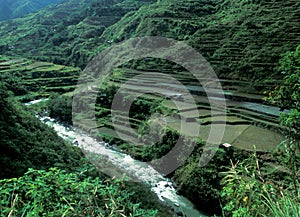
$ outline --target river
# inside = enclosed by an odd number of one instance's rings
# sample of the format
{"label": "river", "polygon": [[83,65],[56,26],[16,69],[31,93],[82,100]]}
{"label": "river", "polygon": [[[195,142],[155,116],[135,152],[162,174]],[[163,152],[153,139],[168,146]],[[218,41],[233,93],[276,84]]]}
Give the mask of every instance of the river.
{"label": "river", "polygon": [[111,148],[107,143],[98,141],[80,130],[76,130],[71,127],[63,125],[55,121],[55,119],[48,117],[38,117],[41,121],[50,126],[57,132],[59,136],[72,143],[79,146],[86,154],[93,154],[98,156],[97,161],[98,164],[105,164],[110,171],[115,170],[127,175],[132,180],[143,182],[150,186],[152,191],[155,192],[159,199],[174,209],[178,216],[197,217],[201,216],[205,217],[206,215],[198,211],[188,199],[178,194],[171,181],[163,176],[148,164],[134,159],[128,155]]}
{"label": "river", "polygon": [[[39,119],[46,124],[54,128],[60,137],[80,147],[89,159],[94,159],[92,163],[105,172],[112,173],[109,175],[113,176],[114,172],[117,174],[124,174],[132,181],[138,181],[148,184],[153,192],[155,192],[159,199],[174,209],[178,216],[197,217],[206,215],[198,211],[192,203],[186,198],[178,194],[171,181],[163,176],[152,167],[146,163],[134,159],[130,156],[119,151],[113,148],[104,142],[98,141],[79,129],[75,129],[69,126],[65,126],[57,122],[52,118],[46,116],[42,117],[38,116]],[[243,107],[256,112],[278,117],[279,113],[279,108],[259,104],[251,102],[239,102],[239,106]],[[26,103],[27,106],[38,103],[47,99],[41,99]]]}

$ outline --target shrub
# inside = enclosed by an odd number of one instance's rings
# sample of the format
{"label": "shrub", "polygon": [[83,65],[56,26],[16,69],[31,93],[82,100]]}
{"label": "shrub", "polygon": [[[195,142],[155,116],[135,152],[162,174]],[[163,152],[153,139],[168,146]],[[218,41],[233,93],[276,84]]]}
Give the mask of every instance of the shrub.
{"label": "shrub", "polygon": [[[299,216],[300,209],[299,208],[300,202],[298,193],[294,189],[294,185],[286,180],[280,180],[282,182],[280,187],[276,184],[279,180],[267,179],[262,171],[264,170],[260,166],[259,161],[255,153],[250,158],[232,165],[231,169],[223,174],[227,175],[223,179],[221,183],[223,187],[221,195],[224,203],[223,209],[225,216],[243,217],[254,216],[272,216],[276,217],[291,216]],[[298,185],[298,191],[300,190],[300,186]]]}
{"label": "shrub", "polygon": [[95,216],[143,216],[148,217],[157,215],[157,210],[145,210],[140,208],[138,204],[132,203],[130,198],[132,194],[124,190],[124,183],[119,180],[102,180],[98,178],[85,177],[81,174],[67,173],[56,168],[52,168],[48,171],[29,169],[25,175],[19,178],[0,180],[0,192],[1,202],[0,211],[2,215],[7,216]]}

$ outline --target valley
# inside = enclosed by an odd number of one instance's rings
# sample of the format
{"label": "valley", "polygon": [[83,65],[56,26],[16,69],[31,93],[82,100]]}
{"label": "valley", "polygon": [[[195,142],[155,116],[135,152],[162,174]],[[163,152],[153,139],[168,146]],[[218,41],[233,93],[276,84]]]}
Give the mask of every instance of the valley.
{"label": "valley", "polygon": [[[91,135],[100,141],[104,140],[110,144],[108,145],[128,154],[137,159],[144,161],[159,159],[165,151],[157,155],[150,156],[147,149],[143,143],[145,142],[141,137],[145,132],[141,131],[146,123],[151,126],[159,116],[150,116],[144,113],[142,116],[130,117],[129,122],[126,122],[126,113],[118,113],[118,121],[112,121],[112,114],[116,113],[110,107],[111,101],[101,101],[101,95],[107,95],[107,88],[114,87],[112,94],[124,83],[130,81],[127,86],[127,94],[134,96],[149,89],[155,92],[160,92],[170,96],[170,98],[149,93],[139,97],[139,104],[134,107],[139,106],[153,113],[158,112],[164,117],[164,126],[174,134],[181,134],[186,137],[194,136],[193,128],[196,124],[200,126],[200,130],[198,136],[202,143],[207,140],[214,125],[222,125],[225,131],[222,140],[219,145],[226,143],[232,144],[238,154],[242,150],[253,150],[255,144],[257,153],[271,153],[284,137],[281,133],[281,128],[278,123],[279,108],[265,105],[261,92],[252,87],[250,83],[231,80],[220,80],[225,91],[224,98],[226,105],[226,111],[219,110],[213,111],[203,89],[197,83],[188,72],[164,70],[159,72],[170,75],[187,86],[196,104],[190,103],[184,99],[172,97],[183,93],[181,87],[162,80],[159,76],[155,77],[150,71],[150,77],[145,75],[146,70],[153,67],[157,67],[155,61],[147,64],[147,68],[137,70],[123,67],[117,68],[105,82],[108,86],[102,86],[98,91],[99,103],[94,107],[98,125],[94,128],[89,126],[90,119],[85,117],[85,113],[74,116],[75,126]],[[61,94],[66,99],[71,97],[76,87],[77,80],[82,72],[79,68],[68,67],[45,62],[39,62],[22,58],[16,58],[2,56],[0,64],[1,75],[4,81],[11,82],[12,76],[18,75],[19,81],[14,81],[26,91],[21,94],[16,93],[21,100],[26,101],[50,96],[55,93]],[[90,91],[94,95],[96,90],[94,86]],[[131,79],[137,76],[140,76],[138,81]],[[146,144],[152,144],[149,136]],[[167,138],[173,140],[173,136]],[[156,106],[150,108],[152,104]],[[183,125],[186,129],[182,130]],[[19,90],[14,88],[13,91]],[[171,146],[166,150],[170,150]]]}
{"label": "valley", "polygon": [[[172,0],[111,0],[75,0],[53,1],[53,5],[41,5],[32,0],[26,0],[28,8],[16,9],[8,3],[0,8],[0,12],[7,7],[17,15],[7,15],[7,21],[0,21],[0,109],[1,163],[0,198],[4,205],[0,207],[1,216],[17,216],[21,215],[34,216],[159,216],[164,217],[175,216],[197,217],[202,216],[272,216],[279,217],[300,215],[300,154],[299,137],[300,25],[300,2],[292,0],[249,1],[193,0],[182,1]],[[165,37],[190,46],[205,59],[196,75],[189,71],[186,61],[181,65],[171,61],[181,50],[163,50],[169,44],[161,44],[157,37]],[[153,57],[152,52],[119,64],[133,56],[131,47],[138,49],[141,44],[145,52],[149,48],[156,48],[156,52],[161,51],[164,58]],[[137,37],[145,39],[118,50],[113,57],[109,52],[123,43]],[[102,64],[98,65],[97,58],[112,67],[109,72]],[[180,61],[193,59],[187,51]],[[157,39],[147,46],[149,36]],[[50,127],[40,122],[38,118],[48,123]],[[139,180],[138,184],[127,179]],[[207,75],[213,71],[214,76]],[[40,204],[35,198],[40,198]]]}

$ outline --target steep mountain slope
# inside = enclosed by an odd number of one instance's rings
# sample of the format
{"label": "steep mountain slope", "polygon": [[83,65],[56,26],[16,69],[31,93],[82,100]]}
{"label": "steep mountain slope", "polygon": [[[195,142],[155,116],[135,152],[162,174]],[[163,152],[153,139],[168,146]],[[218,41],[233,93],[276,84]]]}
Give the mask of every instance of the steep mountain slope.
{"label": "steep mountain slope", "polygon": [[[235,81],[223,79],[229,93],[247,83],[238,81],[238,79],[256,80],[266,79],[274,83],[275,71],[279,56],[286,51],[292,49],[299,43],[300,24],[298,16],[300,9],[300,1],[266,0],[259,1],[253,0],[235,2],[231,0],[189,0],[185,1],[173,0],[154,1],[106,0],[99,1],[93,0],[73,0],[63,4],[23,18],[0,23],[0,53],[23,56],[59,63],[79,66],[83,68],[91,57],[101,50],[114,44],[132,37],[147,35],[165,36],[186,42],[194,47],[206,57],[221,77],[237,79]],[[77,75],[80,70],[46,63],[46,73],[42,65],[20,58],[3,60],[4,64],[0,68],[5,71],[4,76],[10,72],[15,71],[14,79],[24,76],[24,86],[36,88],[33,84],[37,85],[37,91],[47,94],[51,91],[65,92],[73,90]],[[211,205],[219,206],[218,193],[212,185],[217,185],[219,190],[219,178],[216,174],[216,168],[223,169],[213,162],[212,169],[203,170],[198,167],[198,156],[201,151],[197,150],[197,155],[183,167],[176,171],[175,179],[179,185],[179,190],[199,205],[211,210]],[[33,159],[38,161],[52,155],[46,155],[43,151],[39,152],[27,145],[27,136],[32,142],[41,139],[35,135],[25,132],[27,128],[44,136],[36,125],[28,122],[27,113],[22,113],[9,104],[4,91],[1,96],[0,105],[4,115],[0,120],[4,123],[8,117],[12,117],[11,126],[0,128],[3,138],[3,144],[13,148],[12,154],[17,153],[17,165],[30,165],[29,161],[24,161],[20,153],[25,153]],[[248,142],[248,147],[258,143],[255,138],[264,140],[261,146],[265,149],[267,137],[258,133],[267,134],[273,140],[280,141],[281,137],[276,137],[260,128],[252,125],[257,123],[269,128],[275,125],[274,117],[270,118],[242,107],[237,108],[229,104],[227,124],[232,130],[232,134],[226,132],[229,138],[235,140],[233,133],[239,133],[238,129],[242,131],[240,139],[241,146]],[[173,67],[169,69],[169,64],[162,61],[147,59],[133,64],[129,64],[116,71],[108,84],[120,84],[133,76],[137,75],[138,71],[153,70],[166,73],[173,76],[186,84],[200,86],[191,82],[191,77],[180,68]],[[110,89],[107,94],[103,93],[98,100],[103,103],[104,107],[96,106],[96,116],[99,120],[104,135],[113,137],[110,128],[114,127],[109,120],[109,113],[111,103],[107,103],[108,98],[113,98]],[[199,99],[197,106],[201,109],[201,113],[195,115],[187,108],[179,118],[193,119],[205,126],[218,123],[220,116],[215,119],[209,117],[205,114],[209,109],[199,96],[195,96]],[[139,125],[145,118],[145,114],[157,98],[147,97],[151,100],[139,100],[134,112],[139,114],[131,118],[131,125],[139,130]],[[141,152],[120,141],[119,147],[129,152],[152,157],[162,149],[170,148],[161,146],[151,152]],[[166,100],[159,108],[169,112],[174,109],[171,103]],[[153,76],[145,79],[144,83],[152,86],[160,81]],[[126,133],[127,128],[121,119],[117,126]],[[142,87],[132,85],[132,91],[138,92]],[[58,74],[67,72],[65,79]],[[215,196],[213,204],[208,199]],[[177,123],[171,120],[175,130]],[[229,159],[221,158],[225,162],[229,163]],[[15,135],[13,129],[20,129]],[[13,82],[16,87],[20,80]],[[5,163],[11,161],[4,157]],[[146,108],[140,111],[144,103]],[[97,133],[93,128],[90,133]],[[17,143],[23,144],[20,149]],[[139,116],[143,120],[136,120]],[[238,125],[251,125],[247,127]],[[30,123],[34,128],[29,128]],[[251,83],[253,89],[256,86]],[[47,143],[42,139],[43,144]],[[224,166],[223,162],[219,164]]]}
{"label": "steep mountain slope", "polygon": [[23,105],[16,101],[7,89],[7,85],[1,81],[0,84],[0,107],[1,111],[0,116],[0,131],[1,135],[0,140],[0,147],[1,151],[0,158],[0,163],[2,166],[0,173],[0,179],[21,176],[29,168],[44,169],[49,168],[54,166],[66,169],[74,170],[82,164],[81,160],[83,155],[79,149],[66,144],[62,138],[58,137],[55,131],[41,122],[30,112],[26,111]]}
{"label": "steep mountain slope", "polygon": [[7,88],[15,94],[15,96],[19,97],[23,100],[27,101],[36,97],[44,97],[48,96],[50,92],[63,93],[73,91],[77,82],[78,77],[81,71],[79,68],[68,67],[61,65],[56,65],[52,63],[44,62],[39,62],[23,58],[17,58],[2,56],[0,54],[0,73],[1,81],[5,81],[8,85]]}
{"label": "steep mountain slope", "polygon": [[244,77],[250,79],[255,79],[266,78],[272,74],[280,55],[285,52],[296,47],[300,40],[300,20],[298,16],[300,12],[300,1],[234,1],[206,0],[170,1],[166,0],[148,7],[143,7],[132,16],[125,16],[122,20],[106,30],[102,37],[109,38],[117,42],[136,36],[153,35],[171,37],[181,41],[185,41],[190,45],[198,50],[203,56],[207,58],[219,75],[232,75],[229,77]]}
{"label": "steep mountain slope", "polygon": [[40,9],[52,4],[58,3],[67,0],[1,0],[0,3],[0,20],[6,20],[8,19],[20,17],[26,14],[38,11]]}
{"label": "steep mountain slope", "polygon": [[23,18],[2,22],[0,26],[0,53],[9,54],[13,56],[17,54],[57,63],[67,65],[69,64],[84,67],[86,64],[87,59],[95,55],[93,49],[100,44],[98,38],[107,27],[117,22],[128,12],[136,10],[142,5],[152,1],[147,0],[141,1],[119,0],[107,1],[109,0],[70,0],[70,1],[57,5],[27,16]]}
{"label": "steep mountain slope", "polygon": [[288,1],[281,0],[273,1],[256,1],[252,0],[234,2],[230,0],[201,0],[175,1],[171,0],[159,1],[150,0],[138,1],[123,0],[105,1],[80,0],[82,1],[71,1],[56,7],[19,19],[1,23],[0,34],[0,52],[13,55],[17,54],[63,64],[71,64],[84,68],[88,61],[101,50],[115,42],[121,41],[131,37],[149,35],[165,36],[184,41],[194,47],[209,60],[219,75],[233,78],[242,77],[246,79],[267,79],[274,73],[280,54],[295,48],[299,42],[300,24],[298,16],[300,12],[300,2],[292,0]]}

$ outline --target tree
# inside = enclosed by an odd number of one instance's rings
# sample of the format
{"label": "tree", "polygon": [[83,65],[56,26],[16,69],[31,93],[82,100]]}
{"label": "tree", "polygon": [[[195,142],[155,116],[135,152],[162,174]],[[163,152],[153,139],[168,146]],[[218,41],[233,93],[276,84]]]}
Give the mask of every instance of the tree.
{"label": "tree", "polygon": [[270,99],[274,102],[278,103],[282,109],[286,108],[299,110],[300,106],[300,44],[294,52],[287,52],[280,61],[280,67],[282,71],[283,76],[279,86],[276,86],[275,90],[270,93]]}
{"label": "tree", "polygon": [[48,104],[48,106],[49,112],[51,117],[55,118],[64,123],[71,124],[72,122],[72,96],[54,94],[50,97]]}
{"label": "tree", "polygon": [[72,146],[63,141],[52,128],[44,124],[34,116],[33,112],[28,111],[26,107],[16,100],[12,93],[7,88],[7,84],[3,82],[0,82],[0,148],[0,165],[3,165],[0,171],[0,179],[4,178],[21,177],[29,168],[40,169],[46,169],[54,166],[59,168],[63,168],[69,171],[74,171],[81,167],[84,160],[83,155],[80,149]]}
{"label": "tree", "polygon": [[287,52],[280,61],[280,65],[282,72],[283,77],[279,85],[275,87],[274,91],[270,92],[269,96],[269,100],[274,103],[277,103],[281,108],[281,110],[288,109],[288,112],[282,112],[280,116],[280,125],[286,129],[286,135],[287,139],[283,142],[279,148],[283,153],[281,160],[290,171],[292,172],[293,176],[291,180],[294,184],[295,191],[298,196],[299,192],[297,191],[299,183],[299,171],[300,159],[299,155],[300,145],[300,88],[300,45],[295,49],[297,50],[291,52]]}
{"label": "tree", "polygon": [[281,110],[286,109],[290,111],[281,113],[280,122],[281,125],[287,128],[289,137],[299,141],[300,137],[300,121],[299,123],[300,115],[300,44],[294,52],[287,52],[283,57],[280,62],[280,66],[282,70],[282,74],[283,76],[281,81],[279,85],[275,87],[274,91],[270,92],[269,96],[269,100],[274,103],[276,103],[280,106]]}
{"label": "tree", "polygon": [[1,202],[0,211],[3,216],[30,216],[34,217],[41,216],[51,216],[55,217],[62,216],[126,216],[138,217],[137,216],[153,217],[157,216],[158,211],[153,209],[145,209],[141,208],[141,204],[132,202],[132,197],[134,193],[130,192],[126,189],[123,181],[114,179],[110,180],[104,180],[97,177],[87,177],[84,170],[79,173],[69,173],[63,170],[56,168],[50,168],[48,171],[42,170],[29,169],[22,177],[18,178],[0,180],[0,196]]}
{"label": "tree", "polygon": [[[251,157],[235,164],[232,162],[232,168],[226,172],[221,184],[223,185],[222,196],[225,205],[222,211],[231,216],[295,216],[299,216],[299,200],[300,186],[299,179],[300,175],[299,171],[300,161],[299,148],[300,134],[300,54],[300,44],[295,51],[285,53],[280,61],[280,67],[282,71],[282,78],[274,90],[270,92],[268,100],[281,108],[280,120],[280,124],[285,130],[286,136],[286,140],[280,144],[274,153],[274,160],[278,165],[283,166],[283,170],[275,171],[257,157],[256,153]],[[285,176],[276,176],[276,174],[283,173]],[[276,183],[281,183],[279,187]],[[266,173],[262,171],[270,171]]]}

